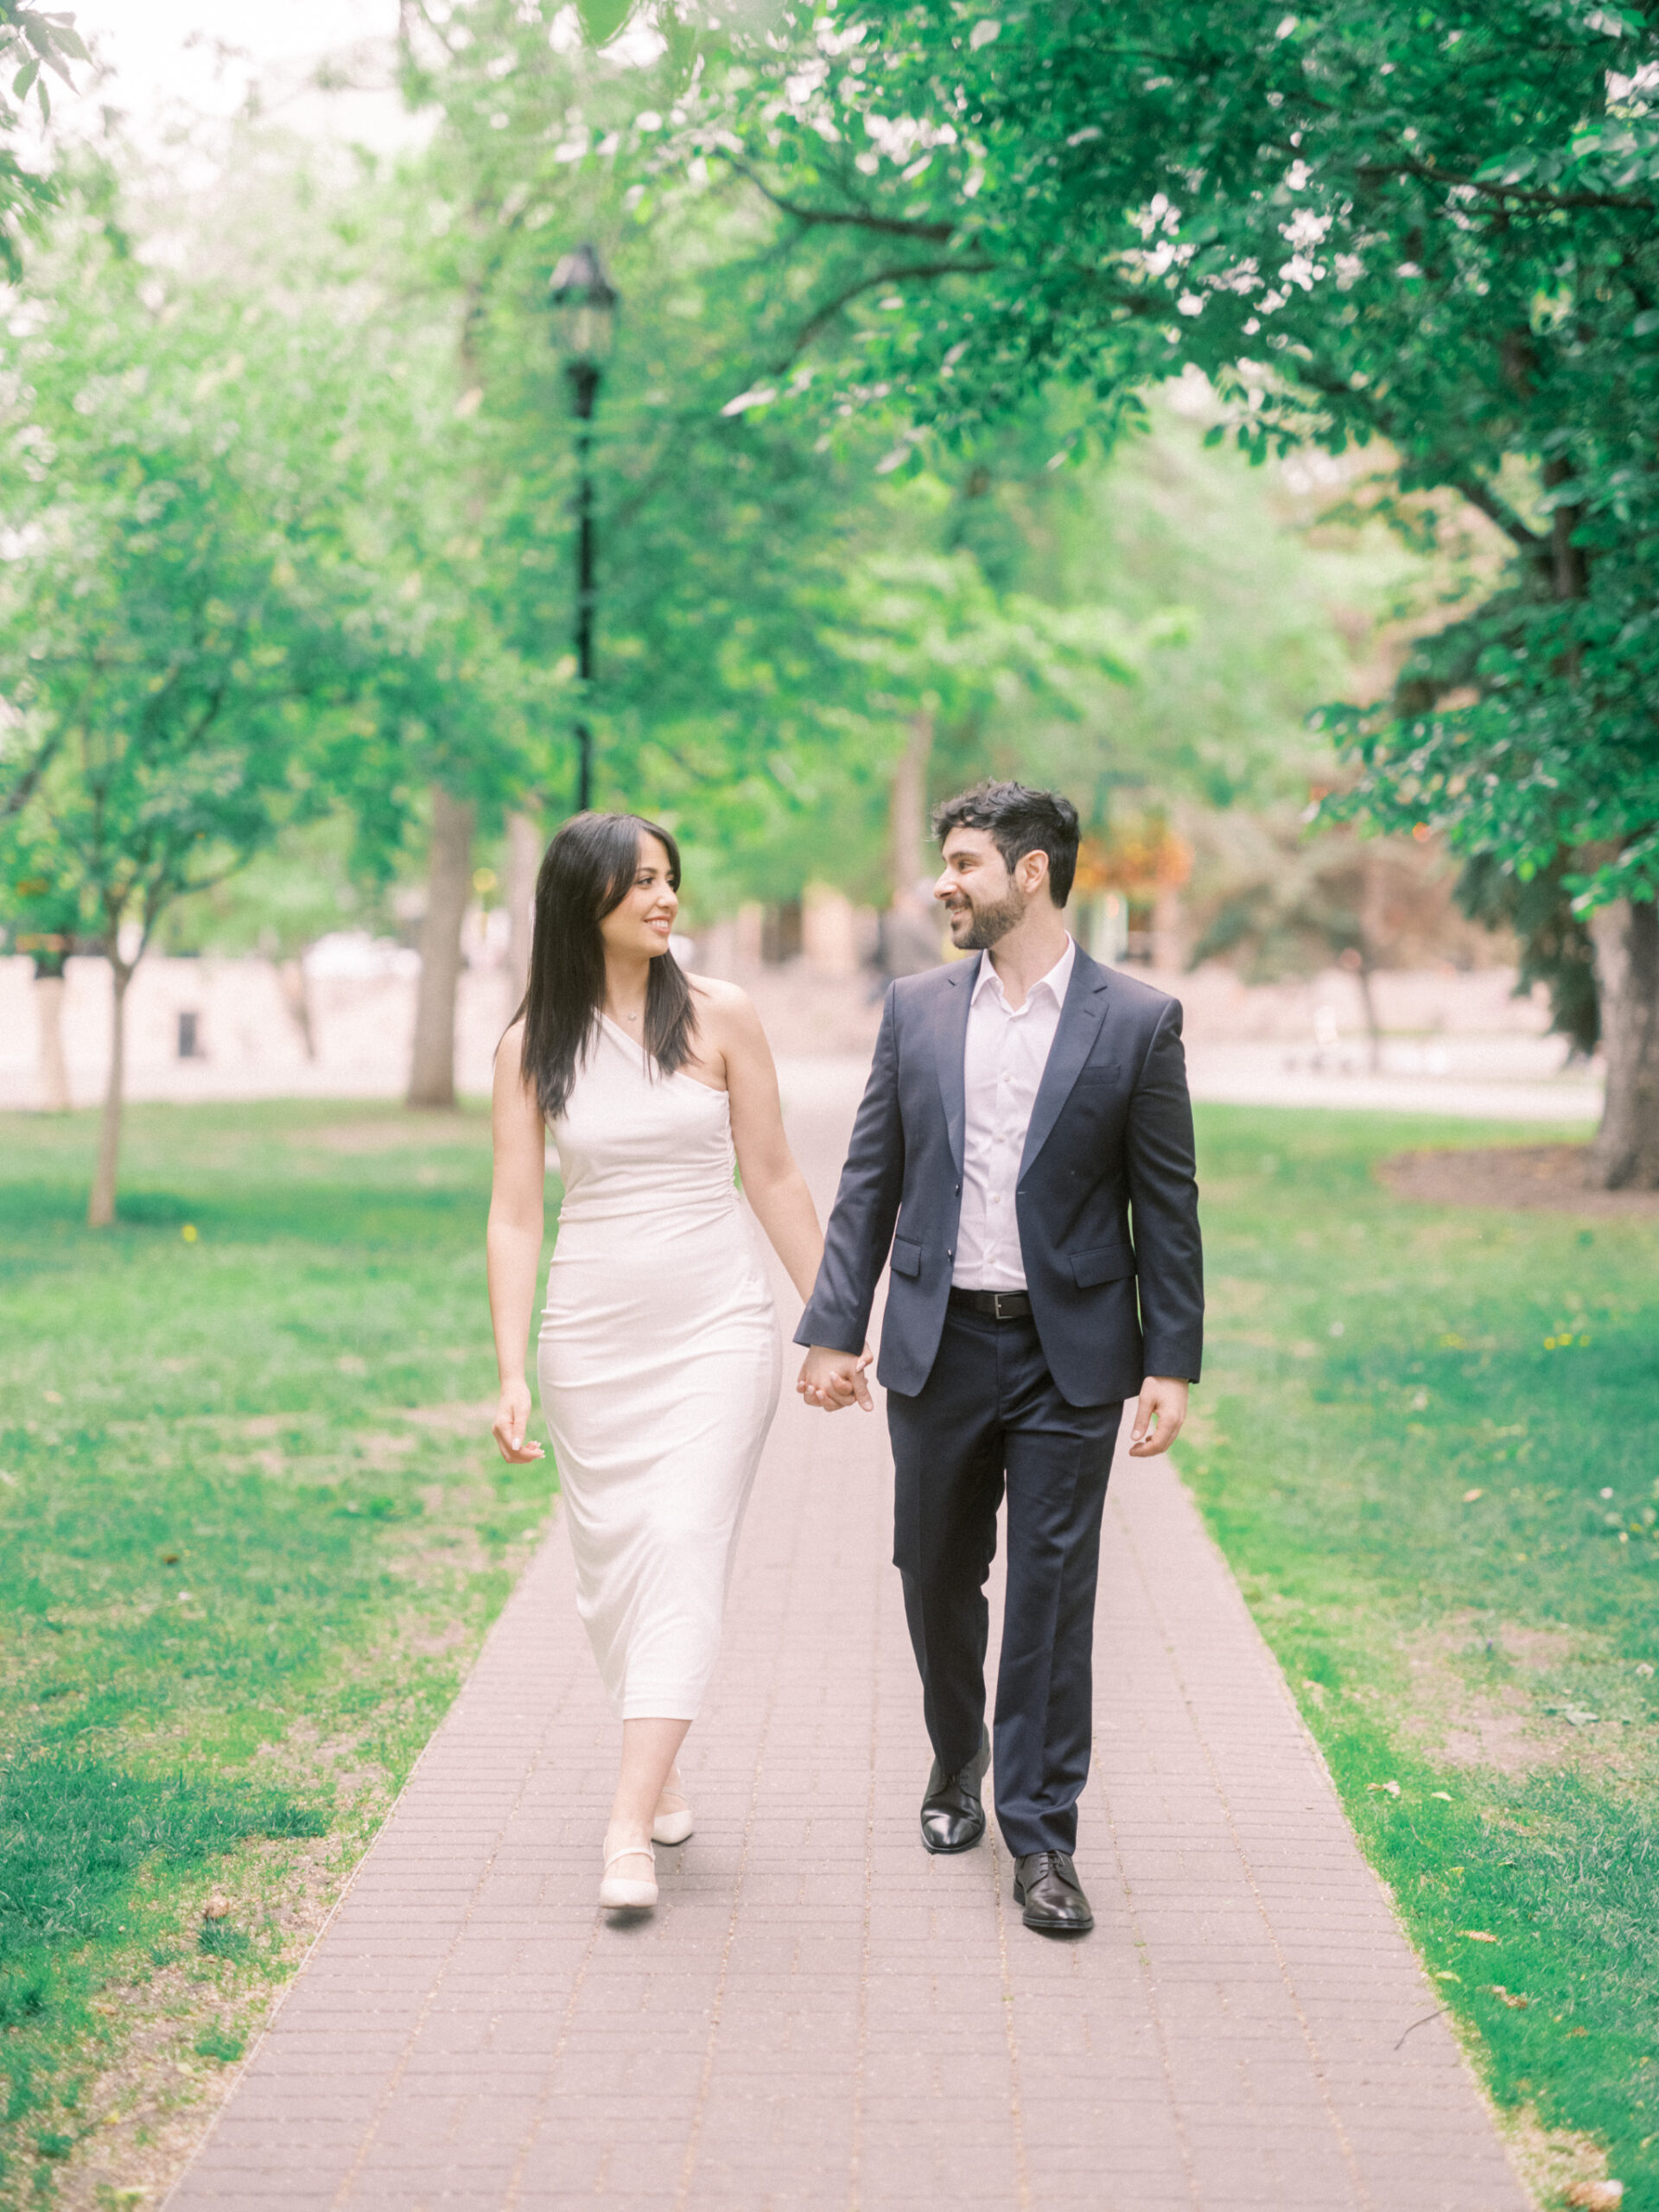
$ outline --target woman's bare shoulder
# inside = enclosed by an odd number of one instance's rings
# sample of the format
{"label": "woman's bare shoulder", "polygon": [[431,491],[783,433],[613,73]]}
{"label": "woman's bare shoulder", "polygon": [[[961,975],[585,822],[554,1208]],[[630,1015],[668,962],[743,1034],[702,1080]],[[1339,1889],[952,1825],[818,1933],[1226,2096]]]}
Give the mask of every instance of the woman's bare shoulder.
{"label": "woman's bare shoulder", "polygon": [[734,983],[718,979],[697,977],[691,979],[694,1000],[701,1027],[709,1046],[747,1061],[770,1052],[760,1014],[748,993]]}
{"label": "woman's bare shoulder", "polygon": [[692,975],[688,980],[698,1015],[758,1025],[759,1016],[750,995],[739,986],[726,980]]}

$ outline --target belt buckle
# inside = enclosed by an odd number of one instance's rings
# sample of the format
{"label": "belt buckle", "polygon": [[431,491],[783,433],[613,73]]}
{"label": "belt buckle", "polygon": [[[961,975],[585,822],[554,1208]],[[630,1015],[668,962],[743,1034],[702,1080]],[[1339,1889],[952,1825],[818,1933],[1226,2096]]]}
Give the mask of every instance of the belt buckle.
{"label": "belt buckle", "polygon": [[1011,1314],[1005,1315],[1002,1309],[1003,1294],[993,1291],[993,1304],[994,1317],[999,1320],[1007,1318],[1013,1318]]}

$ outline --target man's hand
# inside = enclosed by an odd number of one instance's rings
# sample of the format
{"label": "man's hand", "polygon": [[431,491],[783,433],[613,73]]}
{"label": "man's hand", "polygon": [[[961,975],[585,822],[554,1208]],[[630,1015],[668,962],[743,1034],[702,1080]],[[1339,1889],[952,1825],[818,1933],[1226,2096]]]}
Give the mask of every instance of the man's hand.
{"label": "man's hand", "polygon": [[1178,1436],[1185,1421],[1188,1405],[1189,1384],[1184,1378],[1147,1377],[1143,1382],[1132,1428],[1129,1456],[1153,1457],[1167,1450]]}
{"label": "man's hand", "polygon": [[872,1402],[864,1374],[873,1357],[868,1343],[860,1355],[818,1346],[810,1348],[795,1387],[809,1404],[833,1413],[855,1402],[866,1411],[872,1410]]}

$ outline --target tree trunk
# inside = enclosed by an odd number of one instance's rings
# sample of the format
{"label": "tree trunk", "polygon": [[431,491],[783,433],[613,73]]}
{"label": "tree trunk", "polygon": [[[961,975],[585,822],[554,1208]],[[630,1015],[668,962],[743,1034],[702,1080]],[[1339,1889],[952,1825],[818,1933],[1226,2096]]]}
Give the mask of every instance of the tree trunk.
{"label": "tree trunk", "polygon": [[36,974],[33,992],[38,1025],[40,1105],[44,1111],[54,1112],[68,1111],[71,1102],[62,1034],[62,1007],[66,984],[63,974]]}
{"label": "tree trunk", "polygon": [[912,719],[906,749],[894,771],[890,789],[889,809],[891,882],[894,899],[906,899],[914,895],[919,874],[927,872],[923,853],[927,832],[925,792],[927,772],[933,741],[933,724],[931,715],[920,712]]}
{"label": "tree trunk", "polygon": [[527,989],[533,929],[533,901],[543,845],[539,826],[528,814],[516,811],[507,816],[507,850],[505,866],[505,898],[511,920],[506,963],[513,1007],[518,1007]]}
{"label": "tree trunk", "polygon": [[282,963],[277,971],[279,987],[285,1006],[301,1036],[307,1060],[315,1062],[317,1057],[315,1027],[308,976],[303,953]]}
{"label": "tree trunk", "polygon": [[1589,1180],[1595,1188],[1659,1190],[1659,904],[1621,899],[1598,910],[1590,918],[1606,1069],[1606,1091],[1603,1118],[1591,1158]]}
{"label": "tree trunk", "polygon": [[1382,1036],[1376,1001],[1371,965],[1369,959],[1362,956],[1354,971],[1361,999],[1369,1043],[1369,1070],[1373,1074],[1381,1073],[1382,1066]]}
{"label": "tree trunk", "polygon": [[116,957],[110,956],[112,990],[111,1055],[108,1080],[101,1120],[95,1175],[88,1205],[87,1225],[94,1229],[110,1226],[114,1221],[124,1084],[124,1006],[134,968]]}
{"label": "tree trunk", "polygon": [[456,1000],[461,964],[461,933],[471,889],[471,861],[474,821],[474,807],[434,786],[429,854],[428,902],[420,937],[421,958],[408,1102],[412,1108],[452,1108],[455,1103],[454,1066]]}

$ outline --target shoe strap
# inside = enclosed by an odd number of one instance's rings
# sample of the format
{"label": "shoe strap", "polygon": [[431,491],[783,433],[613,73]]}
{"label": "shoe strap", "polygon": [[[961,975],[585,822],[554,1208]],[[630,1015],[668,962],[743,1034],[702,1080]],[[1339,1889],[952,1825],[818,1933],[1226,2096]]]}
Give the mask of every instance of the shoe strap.
{"label": "shoe strap", "polygon": [[634,1856],[646,1856],[654,1868],[654,1848],[648,1840],[640,1845],[626,1847],[607,1856],[604,1862],[603,1871],[608,1872],[611,1867],[624,1859]]}

